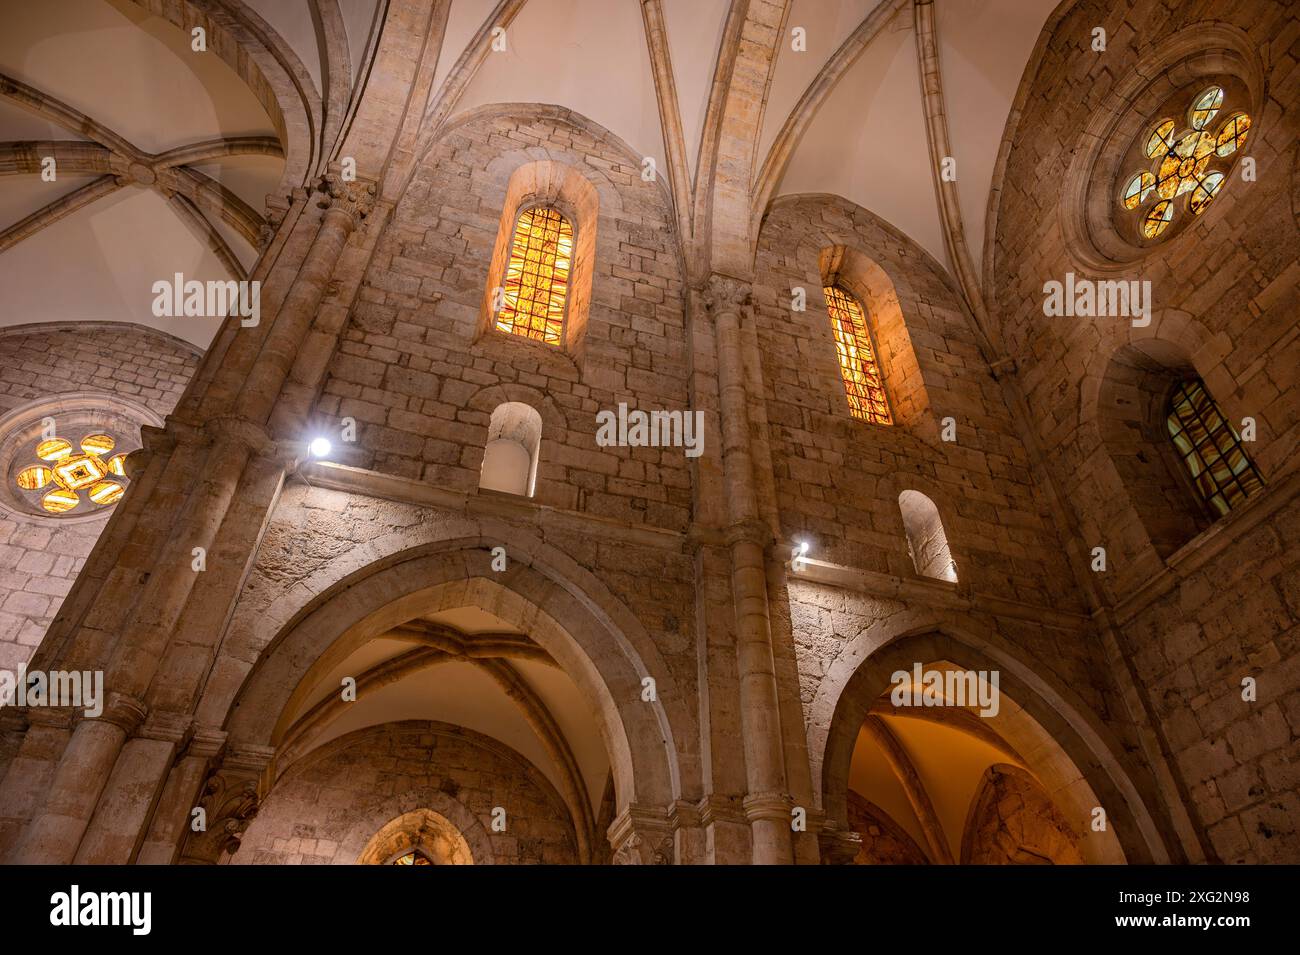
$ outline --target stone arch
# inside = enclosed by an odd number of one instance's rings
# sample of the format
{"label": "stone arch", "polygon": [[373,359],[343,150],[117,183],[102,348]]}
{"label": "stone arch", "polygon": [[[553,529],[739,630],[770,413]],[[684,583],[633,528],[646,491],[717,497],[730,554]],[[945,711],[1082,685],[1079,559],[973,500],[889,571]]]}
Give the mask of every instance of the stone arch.
{"label": "stone arch", "polygon": [[283,196],[304,183],[321,161],[322,100],[309,75],[288,43],[262,18],[244,6],[234,16],[204,0],[173,0],[162,4],[131,0],[146,11],[163,17],[185,34],[198,24],[206,30],[209,48],[237,74],[266,110],[283,142],[285,169],[275,194]]}
{"label": "stone arch", "polygon": [[481,471],[487,446],[493,439],[492,418],[499,408],[508,405],[522,405],[538,415],[538,443],[531,462],[532,482],[528,495],[543,503],[555,503],[548,495],[545,481],[539,490],[536,477],[544,471],[544,466],[554,458],[556,445],[569,430],[568,418],[551,396],[528,386],[510,382],[492,385],[478,390],[466,402],[466,408],[483,416],[486,426],[480,452],[472,445],[466,449],[465,466]]}
{"label": "stone arch", "polygon": [[1038,36],[1027,62],[1007,116],[996,157],[987,200],[983,241],[982,270],[983,278],[982,285],[986,296],[992,296],[995,285],[995,262],[997,254],[997,227],[1006,172],[1013,145],[1017,142],[1020,123],[1030,97],[1033,86],[1045,59],[1051,39],[1064,19],[1081,0],[1060,0],[1057,6],[1048,16]]}
{"label": "stone arch", "polygon": [[892,672],[910,669],[917,660],[926,665],[947,663],[962,669],[999,671],[1001,698],[1000,714],[991,718],[998,733],[1039,771],[1048,794],[1084,829],[1097,805],[1105,809],[1109,823],[1105,832],[1090,832],[1082,847],[1087,862],[1169,862],[1162,822],[1152,817],[1137,785],[1121,762],[1122,746],[1070,689],[1045,676],[1048,668],[1028,662],[995,634],[969,623],[959,627],[913,611],[870,628],[854,639],[831,665],[809,709],[809,749],[815,777],[820,776],[822,808],[831,824],[847,829],[846,795],[850,764],[857,733],[873,702],[889,688]]}
{"label": "stone arch", "polygon": [[[677,234],[673,201],[665,176],[648,183],[639,178],[642,156],[615,133],[574,111],[552,104],[514,102],[489,104],[462,111],[435,130],[424,126],[408,181],[399,190],[394,221],[402,221],[409,207],[424,202],[423,183],[439,181],[446,159],[459,168],[464,148],[474,148],[480,164],[473,177],[477,195],[486,207],[498,213],[495,242],[469,258],[473,301],[454,318],[456,333],[478,341],[486,331],[492,294],[522,200],[530,194],[560,198],[577,217],[575,231],[593,236],[592,263],[617,260],[624,220],[642,218],[653,212],[656,230],[663,234],[655,249],[673,258],[683,285],[686,271]],[[570,324],[563,350],[535,343],[538,360],[568,359],[582,370],[586,355],[613,347],[608,340],[617,335],[609,314],[620,310],[616,276],[592,267],[588,306],[581,322]],[[592,163],[576,148],[551,139],[535,146],[494,134],[497,127],[512,122],[561,131],[568,141],[581,136],[587,149],[595,150],[601,161]],[[451,173],[456,183],[464,182],[456,171]],[[579,246],[586,241],[575,234]]]}
{"label": "stone arch", "polygon": [[464,835],[446,816],[425,806],[401,814],[380,828],[357,857],[357,864],[377,865],[390,863],[405,852],[416,851],[427,857],[433,864],[454,865],[475,864],[475,856]]}
{"label": "stone arch", "polygon": [[929,865],[929,860],[913,838],[884,810],[854,790],[847,790],[847,821],[850,829],[858,834],[863,841],[853,861],[856,864],[900,864]]}
{"label": "stone arch", "polygon": [[[960,568],[971,567],[977,559],[965,544],[960,515],[958,502],[948,488],[923,474],[911,471],[899,471],[881,480],[878,491],[882,499],[893,499],[899,506],[895,512],[894,531],[898,536],[900,552],[907,555],[909,547],[915,549],[909,538],[908,520],[902,504],[902,496],[910,491],[921,495],[933,505],[941,525],[950,560],[957,565],[957,576],[934,578],[965,588],[969,585],[969,575],[963,578]],[[916,569],[916,559],[909,554],[904,566],[923,576],[929,576]]]}
{"label": "stone arch", "polygon": [[[460,112],[437,128],[436,134],[423,143],[416,166],[426,161],[431,151],[461,128],[483,119],[495,119],[515,116],[528,118],[528,122],[547,121],[566,124],[582,130],[600,140],[625,157],[630,167],[639,170],[643,156],[621,137],[601,124],[577,112],[556,104],[511,102],[485,104]],[[596,175],[593,169],[585,169],[582,174],[589,177],[598,190],[602,214],[607,215],[622,211],[623,202],[612,181]],[[530,159],[551,159],[563,162],[563,156],[553,156],[546,147],[532,147],[526,151],[496,156],[489,162],[488,169],[494,172],[502,162],[513,166],[518,162],[511,155],[523,155]],[[665,208],[671,208],[672,198],[664,176],[655,176],[655,188]]]}
{"label": "stone arch", "polygon": [[[1097,450],[1103,465],[1092,472],[1103,483],[1094,492],[1117,517],[1107,523],[1134,528],[1120,539],[1130,558],[1139,562],[1147,576],[1158,571],[1165,560],[1213,522],[1186,481],[1164,431],[1164,404],[1170,390],[1181,379],[1198,376],[1230,422],[1240,422],[1245,410],[1239,405],[1237,383],[1222,361],[1232,347],[1226,336],[1212,336],[1202,323],[1186,312],[1167,308],[1154,315],[1150,326],[1134,327],[1125,322],[1102,348],[1095,349],[1080,385],[1079,430],[1081,447]],[[1258,451],[1252,446],[1251,457],[1266,478],[1278,465],[1278,455],[1265,434]]]}
{"label": "stone arch", "polygon": [[[240,687],[216,692],[204,699],[199,713],[217,723],[225,722],[232,740],[276,747],[310,668],[322,660],[340,660],[370,639],[417,615],[476,604],[530,635],[563,668],[589,702],[610,758],[619,811],[633,804],[666,808],[681,791],[681,776],[667,708],[683,706],[681,696],[648,636],[632,614],[588,575],[578,582],[551,569],[516,531],[500,527],[501,533],[411,548],[370,564],[338,580],[276,627],[275,614],[253,614],[257,624],[277,628]],[[489,568],[491,546],[507,539],[512,542],[508,570],[496,574]],[[654,674],[660,701],[650,706],[641,701],[642,677]],[[552,553],[545,545],[533,545],[539,552]],[[297,596],[287,595],[282,599],[292,605]]]}
{"label": "stone arch", "polygon": [[[894,406],[895,423],[924,439],[938,442],[938,430],[926,384],[945,378],[924,349],[915,349],[913,334],[918,331],[944,337],[974,337],[974,324],[950,275],[919,245],[880,217],[850,201],[834,194],[783,195],[771,203],[764,217],[762,235],[788,215],[799,215],[802,221],[815,224],[782,253],[783,266],[802,277],[825,276],[824,264],[838,263],[838,274],[861,300],[873,319],[880,346],[882,365]],[[828,340],[813,369],[819,382],[835,381],[838,402],[846,402],[828,326],[813,329]],[[815,316],[818,310],[809,302],[805,316]],[[787,302],[780,308],[786,321],[791,317]]]}

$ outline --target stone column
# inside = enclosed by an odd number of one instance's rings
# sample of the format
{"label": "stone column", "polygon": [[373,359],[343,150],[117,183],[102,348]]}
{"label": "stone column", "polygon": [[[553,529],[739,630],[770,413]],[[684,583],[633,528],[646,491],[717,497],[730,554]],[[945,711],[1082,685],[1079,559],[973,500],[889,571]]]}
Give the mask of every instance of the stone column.
{"label": "stone column", "polygon": [[9,745],[17,744],[0,787],[0,860],[8,861],[36,807],[50,786],[60,753],[66,748],[71,735],[72,713],[66,708],[25,708],[20,710],[7,707],[0,712],[0,729],[13,738]]}
{"label": "stone column", "polygon": [[[197,575],[190,566],[194,547],[210,552],[253,456],[275,453],[275,445],[265,427],[293,361],[321,301],[347,239],[373,202],[373,184],[325,179],[321,187],[322,202],[327,207],[294,280],[260,348],[255,349],[232,413],[219,414],[209,404],[204,411],[212,416],[201,427],[172,418],[167,433],[175,442],[165,466],[168,478],[158,487],[158,508],[174,515],[165,543],[142,576],[123,580],[113,598],[132,608],[115,630],[116,642],[104,681],[111,694],[135,712],[134,722],[109,716],[77,723],[69,743],[60,756],[50,791],[34,814],[14,861],[38,863],[71,863],[129,733],[143,719],[149,688],[195,587]],[[154,751],[152,786],[161,786],[170,754],[164,760]],[[140,538],[128,527],[126,546],[157,548],[158,540]],[[75,636],[93,646],[98,636],[82,626]],[[257,543],[254,535],[246,543],[247,558]],[[216,616],[204,624],[219,629],[222,618]],[[106,534],[99,547],[113,547]]]}
{"label": "stone column", "polygon": [[711,277],[707,294],[716,334],[724,472],[728,506],[727,543],[731,553],[733,602],[735,607],[742,732],[746,764],[747,795],[742,805],[753,834],[753,861],[758,864],[792,864],[791,800],[787,790],[778,693],[769,622],[765,554],[773,532],[759,517],[750,444],[748,405],[740,330],[740,317],[749,295],[748,283],[716,273]]}
{"label": "stone column", "polygon": [[335,171],[323,179],[316,201],[325,210],[316,236],[262,346],[236,403],[235,415],[261,425],[268,420],[310,328],[349,236],[374,205],[375,184],[365,180],[343,181]]}
{"label": "stone column", "polygon": [[158,780],[165,777],[177,750],[185,738],[188,718],[160,713],[155,710],[137,732],[125,742],[98,802],[74,860],[76,864],[126,864],[130,862],[141,833],[154,806]]}
{"label": "stone column", "polygon": [[93,810],[109,776],[124,740],[144,719],[144,706],[138,699],[111,693],[101,717],[80,719],[61,758],[43,805],[27,829],[12,861],[19,864],[66,864],[72,862]]}

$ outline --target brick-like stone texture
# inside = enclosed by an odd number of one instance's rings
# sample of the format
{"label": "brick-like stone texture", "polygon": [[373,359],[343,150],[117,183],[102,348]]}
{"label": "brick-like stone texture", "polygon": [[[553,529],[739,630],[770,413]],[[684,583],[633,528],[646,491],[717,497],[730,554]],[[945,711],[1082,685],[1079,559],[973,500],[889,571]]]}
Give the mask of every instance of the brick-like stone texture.
{"label": "brick-like stone texture", "polygon": [[1064,864],[1081,864],[1083,860],[1070,827],[1038,783],[1026,773],[1008,766],[1001,766],[990,770],[972,800],[972,810],[964,835],[962,863],[979,865]]}
{"label": "brick-like stone texture", "polygon": [[[688,463],[681,448],[597,448],[597,413],[623,402],[640,409],[686,409],[688,398],[683,287],[668,198],[661,186],[641,180],[639,161],[566,110],[552,109],[525,117],[506,113],[473,119],[442,138],[422,164],[376,249],[317,409],[323,417],[355,419],[359,427],[357,464],[459,490],[476,489],[491,411],[504,400],[531,403],[543,414],[543,428],[535,500],[626,521],[682,529],[689,519],[691,496]],[[481,310],[511,172],[542,155],[575,168],[595,186],[599,199],[590,306],[578,351],[568,351],[480,326]]]}
{"label": "brick-like stone texture", "polygon": [[[1300,112],[1300,13],[1287,3],[1138,2],[1118,5],[1091,0],[1077,4],[1058,26],[1033,83],[1007,164],[996,234],[993,300],[1052,473],[1078,519],[1084,547],[1107,546],[1109,567],[1097,583],[1121,608],[1121,633],[1213,853],[1223,862],[1279,862],[1300,859],[1300,804],[1294,770],[1300,719],[1300,511],[1287,488],[1300,429],[1300,325],[1300,251],[1294,191]],[[1124,319],[1043,318],[1042,284],[1082,270],[1061,222],[1061,184],[1068,181],[1080,132],[1118,80],[1174,34],[1217,22],[1231,23],[1260,55],[1266,89],[1245,154],[1256,163],[1253,183],[1234,171],[1203,220],[1151,250],[1115,278],[1152,282],[1154,344]],[[1094,396],[1111,358],[1133,342],[1157,355],[1173,346],[1192,365],[1232,422],[1255,417],[1259,439],[1248,447],[1270,487],[1246,509],[1204,532],[1187,518],[1182,529],[1143,515],[1144,502],[1164,493],[1156,480],[1137,486],[1131,440],[1107,443]],[[1085,56],[1093,27],[1101,25],[1109,37],[1105,55]],[[1242,679],[1257,679],[1258,699],[1243,701]],[[1137,386],[1117,393],[1140,400]],[[1158,464],[1158,448],[1143,456]]]}
{"label": "brick-like stone texture", "polygon": [[[558,795],[533,766],[503,745],[472,732],[445,724],[409,721],[357,731],[331,743],[290,769],[274,788],[249,827],[232,862],[236,864],[356,864],[359,849],[386,824],[400,814],[451,798],[478,820],[487,835],[496,864],[572,864],[577,862],[572,828]],[[505,808],[506,830],[499,833],[492,830],[493,809]]]}
{"label": "brick-like stone texture", "polygon": [[913,838],[885,812],[851,789],[848,794],[848,821],[851,828],[862,837],[862,846],[852,862],[859,865],[923,865],[929,862]]}
{"label": "brick-like stone texture", "polygon": [[[164,417],[171,411],[197,367],[198,357],[191,346],[138,325],[93,324],[22,327],[0,334],[0,415],[40,399],[76,392],[99,392],[124,397]],[[0,516],[0,668],[15,670],[31,657],[107,522],[107,518],[73,524],[37,517],[30,520]]]}

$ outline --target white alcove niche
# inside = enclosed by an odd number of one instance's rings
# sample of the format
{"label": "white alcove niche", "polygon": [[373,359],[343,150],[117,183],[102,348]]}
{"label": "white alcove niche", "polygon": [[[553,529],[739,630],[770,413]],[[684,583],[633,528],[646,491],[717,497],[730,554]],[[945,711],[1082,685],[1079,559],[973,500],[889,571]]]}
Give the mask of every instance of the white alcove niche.
{"label": "white alcove niche", "polygon": [[508,402],[498,406],[491,416],[481,471],[479,488],[531,498],[534,493],[541,440],[542,422],[540,414],[529,405],[519,402]]}

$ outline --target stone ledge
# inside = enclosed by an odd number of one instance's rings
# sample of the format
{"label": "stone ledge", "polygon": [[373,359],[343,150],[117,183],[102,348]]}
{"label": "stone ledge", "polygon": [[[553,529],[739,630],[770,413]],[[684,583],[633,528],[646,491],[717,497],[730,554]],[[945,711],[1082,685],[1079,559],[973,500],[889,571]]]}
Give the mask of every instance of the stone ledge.
{"label": "stone ledge", "polygon": [[1090,618],[1085,615],[985,594],[965,594],[956,583],[920,577],[906,578],[804,557],[798,560],[799,569],[794,569],[790,560],[785,564],[791,581],[804,580],[900,601],[917,601],[929,606],[952,610],[984,612],[996,616],[1027,620],[1067,631],[1082,631],[1090,625]]}
{"label": "stone ledge", "polygon": [[303,465],[300,472],[312,486],[419,506],[450,511],[470,517],[488,517],[533,525],[544,537],[547,530],[588,535],[598,534],[627,543],[665,549],[680,549],[686,542],[686,535],[680,532],[651,526],[643,526],[537,503],[530,500],[493,492],[466,493],[433,486],[424,482],[330,462],[311,462]]}
{"label": "stone ledge", "polygon": [[1164,568],[1146,581],[1123,594],[1113,607],[1117,625],[1126,624],[1157,600],[1175,588],[1184,579],[1194,574],[1211,562],[1218,559],[1223,552],[1263,523],[1269,522],[1300,493],[1300,470],[1292,472],[1241,509],[1218,521],[1189,541],[1167,559]]}

